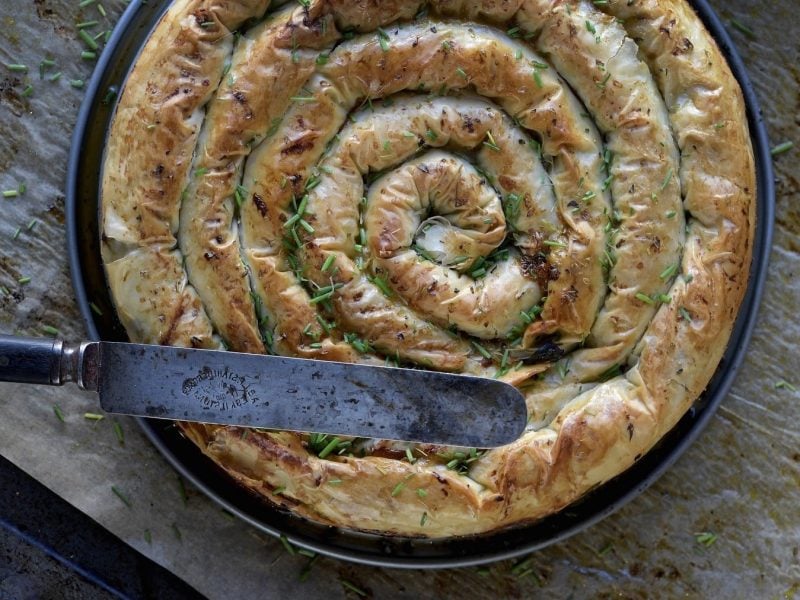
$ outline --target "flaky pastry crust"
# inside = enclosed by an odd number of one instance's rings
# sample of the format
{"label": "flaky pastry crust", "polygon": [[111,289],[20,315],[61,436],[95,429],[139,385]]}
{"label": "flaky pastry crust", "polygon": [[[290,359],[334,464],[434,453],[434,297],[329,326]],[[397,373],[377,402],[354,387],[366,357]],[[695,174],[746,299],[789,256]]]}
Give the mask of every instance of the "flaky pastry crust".
{"label": "flaky pastry crust", "polygon": [[525,435],[508,446],[487,451],[407,445],[373,440],[342,440],[322,454],[331,441],[310,435],[181,423],[183,433],[238,482],[276,504],[321,523],[398,535],[436,537],[475,534],[539,519],[560,510],[631,466],[674,426],[705,388],[722,357],[748,281],[755,222],[755,173],[742,95],[716,44],[685,0],[545,0],[400,2],[321,0],[269,9],[267,0],[176,0],[148,40],[120,95],[103,169],[102,208],[103,259],[118,313],[133,341],[381,364],[385,362],[503,378],[524,390],[531,420]]}

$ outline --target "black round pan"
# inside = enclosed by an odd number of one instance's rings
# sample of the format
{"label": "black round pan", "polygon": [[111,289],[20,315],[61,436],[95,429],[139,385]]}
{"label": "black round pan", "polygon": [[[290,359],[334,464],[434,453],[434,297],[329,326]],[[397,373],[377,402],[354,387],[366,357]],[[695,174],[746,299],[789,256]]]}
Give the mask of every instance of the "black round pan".
{"label": "black round pan", "polygon": [[[725,29],[705,0],[692,0],[694,6],[726,56],[744,92],[756,160],[758,193],[756,237],[749,286],[729,346],[707,389],[676,427],[651,451],[626,472],[592,492],[563,511],[533,524],[478,536],[436,540],[411,539],[360,533],[319,525],[267,505],[237,485],[179,433],[175,427],[162,421],[139,420],[143,429],[165,458],[187,479],[229,511],[270,535],[285,535],[294,544],[332,557],[373,565],[412,568],[434,568],[467,566],[519,556],[566,538],[609,515],[651,485],[672,464],[699,435],[726,394],[743,361],[752,334],[766,274],[774,221],[774,193],[772,167],[766,131],[753,87]],[[168,1],[134,0],[123,15],[99,61],[87,91],[73,136],[67,184],[68,243],[73,285],[91,339],[126,340],[126,334],[114,315],[100,256],[98,218],[98,196],[103,150],[116,95],[149,33],[168,6]]]}

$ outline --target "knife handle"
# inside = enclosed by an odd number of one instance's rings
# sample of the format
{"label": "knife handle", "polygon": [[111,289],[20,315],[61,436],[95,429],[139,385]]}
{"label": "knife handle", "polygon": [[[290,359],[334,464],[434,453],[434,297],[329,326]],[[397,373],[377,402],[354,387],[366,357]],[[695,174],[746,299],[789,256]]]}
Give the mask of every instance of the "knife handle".
{"label": "knife handle", "polygon": [[62,340],[54,339],[30,338],[4,335],[0,335],[0,381],[49,385],[61,385],[68,381],[74,381],[83,389],[94,389],[91,384],[92,377],[87,377],[93,369],[87,369],[86,355],[92,351],[96,351],[96,344],[85,342],[77,345],[65,344]]}

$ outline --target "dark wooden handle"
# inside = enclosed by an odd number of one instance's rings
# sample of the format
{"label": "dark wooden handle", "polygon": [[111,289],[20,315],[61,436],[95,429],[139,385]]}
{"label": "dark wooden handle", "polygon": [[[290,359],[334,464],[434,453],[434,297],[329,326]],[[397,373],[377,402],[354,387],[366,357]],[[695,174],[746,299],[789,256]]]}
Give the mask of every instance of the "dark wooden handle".
{"label": "dark wooden handle", "polygon": [[60,368],[63,344],[61,340],[35,338],[30,338],[0,335],[0,381],[53,385],[60,385],[62,381]]}

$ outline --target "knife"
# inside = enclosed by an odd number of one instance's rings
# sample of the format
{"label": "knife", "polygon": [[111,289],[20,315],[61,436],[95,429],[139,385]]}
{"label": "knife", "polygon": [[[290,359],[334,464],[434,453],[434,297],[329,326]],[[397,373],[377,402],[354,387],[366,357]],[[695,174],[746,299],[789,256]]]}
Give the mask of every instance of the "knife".
{"label": "knife", "polygon": [[493,379],[420,370],[363,365],[265,355],[116,342],[86,342],[71,345],[60,340],[0,336],[0,381],[52,385],[73,381],[82,389],[98,393],[101,406],[105,412],[166,419],[429,443],[456,446],[487,448],[511,443],[521,435],[528,419],[524,397],[515,387]]}

